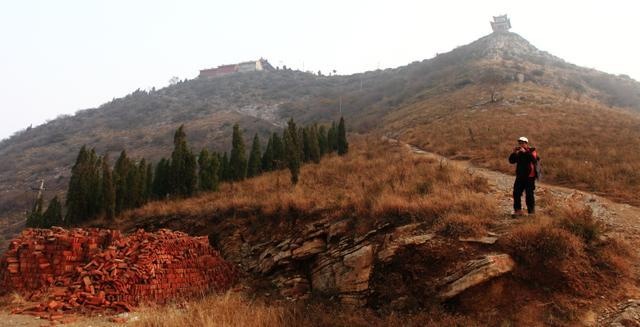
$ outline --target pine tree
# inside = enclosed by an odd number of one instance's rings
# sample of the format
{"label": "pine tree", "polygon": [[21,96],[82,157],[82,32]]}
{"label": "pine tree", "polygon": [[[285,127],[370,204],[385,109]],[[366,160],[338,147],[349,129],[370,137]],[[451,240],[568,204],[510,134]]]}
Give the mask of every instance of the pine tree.
{"label": "pine tree", "polygon": [[261,161],[261,167],[263,172],[271,171],[274,169],[273,146],[273,138],[274,137],[270,136],[264,153],[263,154]]}
{"label": "pine tree", "polygon": [[339,155],[345,155],[348,151],[348,144],[346,136],[346,131],[345,122],[343,117],[341,117],[338,127],[337,134],[337,151]]}
{"label": "pine tree", "polygon": [[291,173],[291,180],[292,184],[297,184],[299,177],[300,168],[301,162],[301,149],[298,132],[299,132],[293,119],[290,119],[287,127],[284,132],[283,139],[286,163]]}
{"label": "pine tree", "polygon": [[105,154],[102,161],[102,203],[103,201],[102,208],[105,215],[108,220],[113,220],[115,216],[115,212],[116,194],[114,185],[113,180],[112,172],[109,166],[108,159],[108,155]]}
{"label": "pine tree", "polygon": [[233,127],[232,148],[229,163],[230,170],[231,180],[236,181],[244,180],[247,174],[247,166],[246,151],[244,142],[241,131],[237,122]]}
{"label": "pine tree", "polygon": [[63,222],[62,217],[62,206],[57,196],[55,196],[49,203],[47,210],[44,212],[42,220],[42,228],[50,228],[53,226],[62,226]]}
{"label": "pine tree", "polygon": [[197,164],[195,156],[188,147],[184,130],[184,126],[180,126],[174,136],[174,150],[172,153],[170,175],[171,186],[170,193],[183,197],[191,196],[195,191],[197,180],[196,168]]}
{"label": "pine tree", "polygon": [[259,138],[257,134],[254,135],[253,141],[249,158],[247,166],[247,177],[253,177],[258,175],[262,172],[261,165],[261,154],[260,143]]}

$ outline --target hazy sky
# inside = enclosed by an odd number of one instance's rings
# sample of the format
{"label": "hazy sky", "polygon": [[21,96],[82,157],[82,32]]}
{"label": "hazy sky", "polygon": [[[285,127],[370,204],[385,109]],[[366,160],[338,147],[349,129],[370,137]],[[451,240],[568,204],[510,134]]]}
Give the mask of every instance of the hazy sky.
{"label": "hazy sky", "polygon": [[489,21],[493,15],[508,13],[513,25],[512,31],[520,34],[538,47],[573,63],[616,74],[627,74],[640,81],[640,6],[638,1],[424,1],[332,1],[223,1],[96,1],[87,0],[67,1],[0,0],[0,111],[0,140],[28,126],[40,124],[61,114],[71,114],[80,109],[93,108],[116,97],[121,97],[136,89],[167,86],[170,77],[191,78],[197,76],[199,69],[265,57],[275,66],[285,65],[298,69],[327,72],[334,69],[343,74],[400,66],[416,60],[422,60],[471,42],[491,32]]}

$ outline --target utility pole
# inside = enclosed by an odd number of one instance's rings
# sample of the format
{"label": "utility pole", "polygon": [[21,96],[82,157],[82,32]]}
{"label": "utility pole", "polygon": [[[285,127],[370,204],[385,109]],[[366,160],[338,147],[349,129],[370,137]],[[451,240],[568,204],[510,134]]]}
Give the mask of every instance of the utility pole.
{"label": "utility pole", "polygon": [[37,193],[34,204],[34,208],[35,208],[35,204],[37,204],[42,197],[42,194],[45,189],[44,184],[44,179],[41,179],[40,182],[40,186],[36,188],[32,187],[31,189],[34,191],[37,191]]}
{"label": "utility pole", "polygon": [[341,117],[342,115],[342,96],[340,96],[339,99],[339,111]]}

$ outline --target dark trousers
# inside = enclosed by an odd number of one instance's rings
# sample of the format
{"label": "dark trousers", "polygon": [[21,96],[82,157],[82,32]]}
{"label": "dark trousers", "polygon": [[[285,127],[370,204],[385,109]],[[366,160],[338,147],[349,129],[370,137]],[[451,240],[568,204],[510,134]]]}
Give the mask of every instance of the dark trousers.
{"label": "dark trousers", "polygon": [[527,194],[525,195],[527,208],[528,213],[535,213],[535,198],[534,194],[535,186],[535,178],[530,177],[524,178],[517,177],[515,181],[513,190],[514,206],[514,210],[517,211],[522,209],[521,199],[523,191]]}

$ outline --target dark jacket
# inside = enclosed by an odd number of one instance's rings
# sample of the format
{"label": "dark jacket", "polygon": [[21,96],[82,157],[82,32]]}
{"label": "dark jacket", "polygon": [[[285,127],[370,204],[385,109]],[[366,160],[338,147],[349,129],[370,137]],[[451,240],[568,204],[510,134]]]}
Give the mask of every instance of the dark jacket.
{"label": "dark jacket", "polygon": [[535,178],[539,177],[536,171],[536,165],[540,159],[535,149],[536,148],[531,148],[526,152],[522,152],[512,153],[509,157],[509,162],[512,164],[516,164],[516,178],[525,178],[530,177]]}

